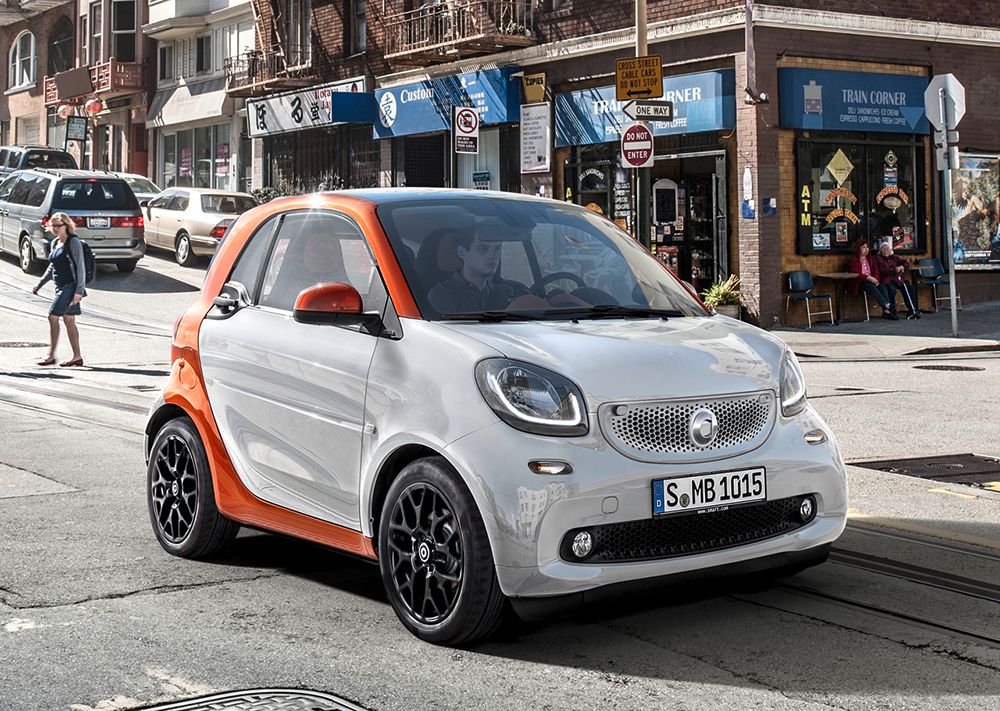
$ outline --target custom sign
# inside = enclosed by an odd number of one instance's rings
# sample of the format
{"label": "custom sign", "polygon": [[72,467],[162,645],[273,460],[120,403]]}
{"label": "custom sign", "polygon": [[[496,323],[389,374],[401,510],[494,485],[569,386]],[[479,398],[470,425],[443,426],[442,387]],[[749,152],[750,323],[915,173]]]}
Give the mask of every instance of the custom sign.
{"label": "custom sign", "polygon": [[622,110],[626,115],[634,120],[653,120],[669,122],[673,120],[673,103],[669,101],[638,101],[634,100],[628,102],[622,106]]}
{"label": "custom sign", "polygon": [[480,121],[477,109],[466,107],[454,107],[453,121],[454,149],[456,153],[465,154],[479,154],[479,129]]}
{"label": "custom sign", "polygon": [[546,173],[550,170],[551,156],[551,103],[541,103],[539,104],[526,104],[521,106],[520,137],[520,161],[521,173]]}
{"label": "custom sign", "polygon": [[845,131],[913,133],[926,134],[930,130],[924,110],[924,91],[927,86],[927,78],[914,76],[861,72],[852,72],[797,68],[783,68],[779,70],[780,110],[780,127],[787,128]]}
{"label": "custom sign", "polygon": [[663,94],[662,75],[662,61],[659,55],[648,56],[616,60],[616,96],[617,100],[662,98]]}
{"label": "custom sign", "polygon": [[536,74],[527,74],[522,77],[522,87],[526,104],[539,103],[545,101],[546,77],[545,73],[538,73]]}
{"label": "custom sign", "polygon": [[82,116],[68,116],[66,120],[66,138],[69,140],[75,140],[82,141],[86,140],[87,132],[87,118]]}
{"label": "custom sign", "polygon": [[649,167],[653,165],[654,147],[654,140],[652,131],[643,124],[634,124],[626,129],[622,135],[621,144],[621,153],[623,161],[628,167],[637,168]]}

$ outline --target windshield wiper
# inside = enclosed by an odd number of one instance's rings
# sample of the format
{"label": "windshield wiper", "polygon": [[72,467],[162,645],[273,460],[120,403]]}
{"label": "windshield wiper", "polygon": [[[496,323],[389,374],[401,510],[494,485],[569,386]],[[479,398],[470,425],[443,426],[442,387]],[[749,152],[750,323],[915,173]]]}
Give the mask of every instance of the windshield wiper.
{"label": "windshield wiper", "polygon": [[441,320],[479,321],[486,323],[495,323],[505,321],[531,321],[538,320],[538,316],[521,312],[516,312],[497,310],[459,313],[442,314]]}
{"label": "windshield wiper", "polygon": [[665,319],[669,317],[683,317],[684,313],[678,310],[670,310],[605,304],[587,307],[576,307],[561,309],[552,309],[542,312],[546,316],[569,316],[575,318],[633,317],[655,317]]}

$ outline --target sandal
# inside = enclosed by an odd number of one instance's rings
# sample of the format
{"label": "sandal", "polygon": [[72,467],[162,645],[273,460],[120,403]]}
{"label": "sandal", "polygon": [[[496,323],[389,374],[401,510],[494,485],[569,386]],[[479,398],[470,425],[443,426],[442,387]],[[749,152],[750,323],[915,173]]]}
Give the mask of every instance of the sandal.
{"label": "sandal", "polygon": [[60,363],[60,367],[66,367],[83,366],[83,361],[82,356],[81,358],[77,358]]}
{"label": "sandal", "polygon": [[53,356],[49,356],[41,360],[37,361],[37,365],[41,366],[45,366],[52,365],[56,363],[56,358]]}

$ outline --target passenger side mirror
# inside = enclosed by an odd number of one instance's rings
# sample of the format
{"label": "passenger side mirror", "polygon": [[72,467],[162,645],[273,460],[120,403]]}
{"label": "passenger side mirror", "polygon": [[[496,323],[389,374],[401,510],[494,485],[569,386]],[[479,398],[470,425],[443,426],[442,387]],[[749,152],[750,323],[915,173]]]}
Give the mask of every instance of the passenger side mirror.
{"label": "passenger side mirror", "polygon": [[299,323],[347,326],[359,325],[367,332],[377,336],[382,330],[382,319],[378,313],[364,313],[361,297],[357,290],[349,284],[337,282],[327,282],[308,287],[299,293],[296,299],[293,312],[294,319]]}
{"label": "passenger side mirror", "polygon": [[149,201],[147,200],[143,200],[139,202],[140,207],[143,208],[147,208],[149,205]]}

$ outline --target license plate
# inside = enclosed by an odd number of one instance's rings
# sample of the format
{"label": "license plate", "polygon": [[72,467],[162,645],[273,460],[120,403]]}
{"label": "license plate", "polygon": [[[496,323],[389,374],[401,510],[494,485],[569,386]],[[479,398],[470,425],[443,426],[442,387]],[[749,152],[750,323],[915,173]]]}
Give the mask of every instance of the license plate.
{"label": "license plate", "polygon": [[106,228],[110,227],[110,218],[106,217],[88,217],[87,222],[88,228]]}
{"label": "license plate", "polygon": [[764,468],[749,469],[668,479],[653,480],[652,487],[653,516],[658,516],[712,510],[724,510],[733,505],[766,500],[766,480]]}

